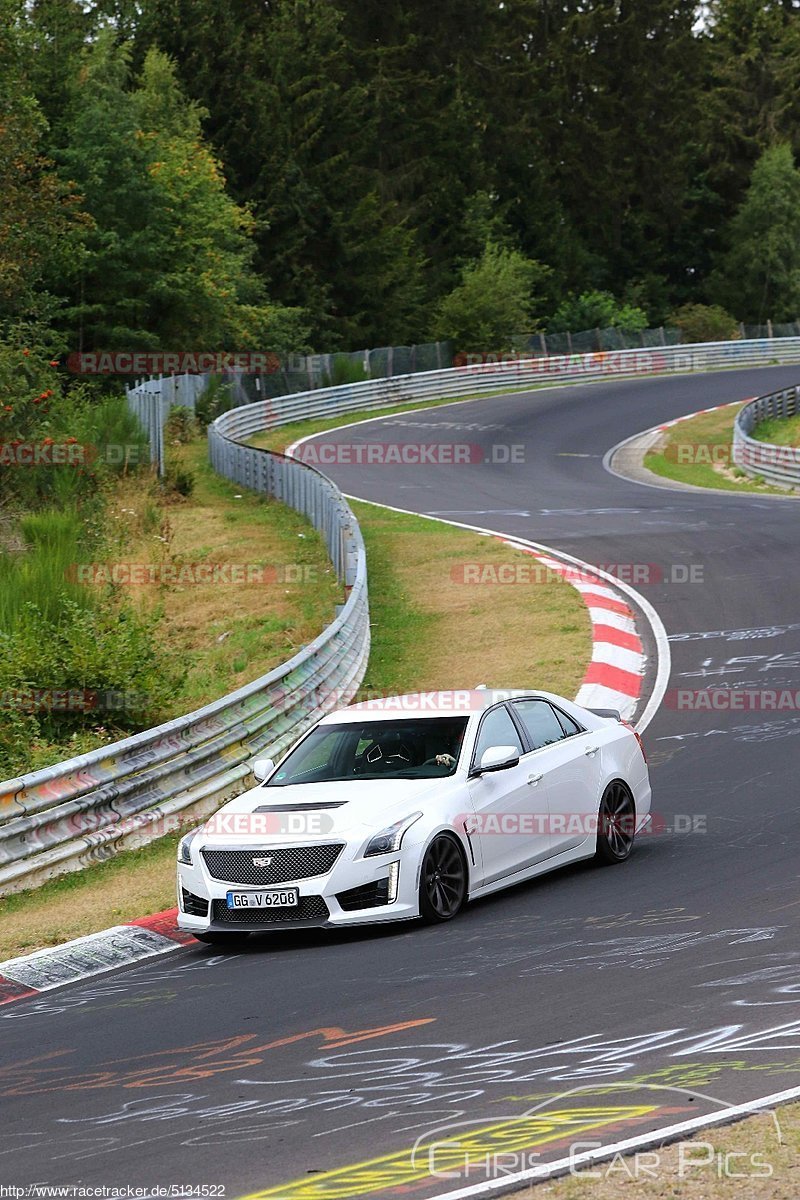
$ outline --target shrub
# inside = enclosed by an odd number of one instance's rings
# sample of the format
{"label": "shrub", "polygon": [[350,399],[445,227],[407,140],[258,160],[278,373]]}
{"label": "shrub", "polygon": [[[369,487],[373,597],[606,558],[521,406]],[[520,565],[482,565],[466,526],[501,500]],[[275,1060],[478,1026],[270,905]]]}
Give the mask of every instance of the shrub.
{"label": "shrub", "polygon": [[502,352],[511,349],[515,334],[532,329],[534,323],[535,291],[546,277],[547,269],[517,251],[489,242],[480,260],[468,264],[463,270],[460,283],[439,302],[432,331],[433,338],[452,341],[459,352]]}
{"label": "shrub", "polygon": [[158,485],[159,489],[163,495],[187,497],[193,493],[196,482],[194,472],[177,464],[168,462],[165,467],[165,475],[159,478]]}
{"label": "shrub", "polygon": [[566,299],[561,303],[550,322],[549,332],[577,332],[599,328],[614,328],[626,332],[638,332],[648,327],[647,313],[642,309],[630,304],[619,302],[611,293],[603,291],[589,291]]}
{"label": "shrub", "polygon": [[736,320],[722,306],[687,303],[671,313],[670,323],[680,329],[682,343],[700,343],[731,340],[738,338],[739,332]]}
{"label": "shrub", "polygon": [[[16,711],[35,720],[40,733],[57,740],[70,731],[96,724],[99,718],[123,729],[143,728],[157,719],[181,682],[173,660],[160,649],[156,637],[157,619],[140,617],[128,606],[117,607],[108,595],[90,609],[63,597],[58,615],[54,618],[35,603],[25,602],[12,629],[0,629],[0,694],[20,696]],[[69,701],[60,707],[38,698],[49,695],[84,697],[85,704]],[[25,699],[34,689],[34,702],[26,706]]]}
{"label": "shrub", "polygon": [[204,427],[212,423],[218,416],[234,407],[231,384],[225,381],[219,376],[209,376],[205,389],[196,400],[195,411],[197,421]]}
{"label": "shrub", "polygon": [[174,444],[189,444],[198,436],[199,430],[198,423],[193,413],[189,408],[179,405],[171,409],[166,420],[164,428],[165,439]]}

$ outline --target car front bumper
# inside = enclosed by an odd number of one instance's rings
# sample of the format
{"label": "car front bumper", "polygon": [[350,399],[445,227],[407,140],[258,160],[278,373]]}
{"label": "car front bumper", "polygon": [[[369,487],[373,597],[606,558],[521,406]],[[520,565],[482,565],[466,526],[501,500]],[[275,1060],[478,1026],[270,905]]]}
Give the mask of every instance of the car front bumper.
{"label": "car front bumper", "polygon": [[[178,927],[193,933],[218,932],[245,932],[342,927],[413,919],[419,915],[418,896],[419,854],[396,853],[367,858],[354,858],[350,847],[346,845],[328,874],[277,883],[253,885],[212,877],[201,853],[192,846],[192,864],[177,863]],[[228,891],[245,892],[281,891],[295,887],[299,895],[299,905],[265,909],[227,909],[226,898]],[[269,847],[255,845],[246,849],[253,855],[269,851]]]}

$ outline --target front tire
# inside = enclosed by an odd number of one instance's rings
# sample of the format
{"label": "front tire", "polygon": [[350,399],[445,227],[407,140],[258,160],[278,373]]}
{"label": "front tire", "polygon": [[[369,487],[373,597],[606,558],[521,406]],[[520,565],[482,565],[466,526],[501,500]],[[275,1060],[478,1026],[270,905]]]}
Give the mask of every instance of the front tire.
{"label": "front tire", "polygon": [[601,800],[598,822],[597,843],[595,858],[598,863],[605,865],[617,865],[627,860],[633,848],[636,822],[635,806],[631,793],[621,781],[617,780],[608,785]]}
{"label": "front tire", "polygon": [[420,878],[419,905],[420,915],[424,922],[431,924],[442,923],[455,917],[465,903],[467,894],[467,868],[463,853],[453,837],[442,833],[435,838],[426,851],[423,860]]}

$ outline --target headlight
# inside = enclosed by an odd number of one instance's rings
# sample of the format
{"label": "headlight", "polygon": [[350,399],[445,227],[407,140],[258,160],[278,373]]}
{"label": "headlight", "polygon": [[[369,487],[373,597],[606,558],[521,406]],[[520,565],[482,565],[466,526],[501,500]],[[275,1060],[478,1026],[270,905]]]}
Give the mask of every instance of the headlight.
{"label": "headlight", "polygon": [[192,864],[190,848],[193,839],[197,836],[198,830],[194,830],[183,837],[180,842],[178,848],[178,862],[188,865]]}
{"label": "headlight", "polygon": [[418,812],[390,826],[371,838],[364,852],[364,857],[380,855],[395,852],[400,849],[405,832],[422,816],[422,812]]}

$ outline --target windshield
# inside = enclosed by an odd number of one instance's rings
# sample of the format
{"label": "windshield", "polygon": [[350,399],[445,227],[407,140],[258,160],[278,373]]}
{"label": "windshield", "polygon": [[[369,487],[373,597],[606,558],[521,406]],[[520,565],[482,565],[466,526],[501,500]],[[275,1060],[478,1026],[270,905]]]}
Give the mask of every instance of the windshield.
{"label": "windshield", "polygon": [[282,763],[278,770],[264,786],[271,787],[313,783],[384,778],[438,778],[452,775],[457,766],[468,717],[438,717],[429,719],[366,721],[316,727]]}

